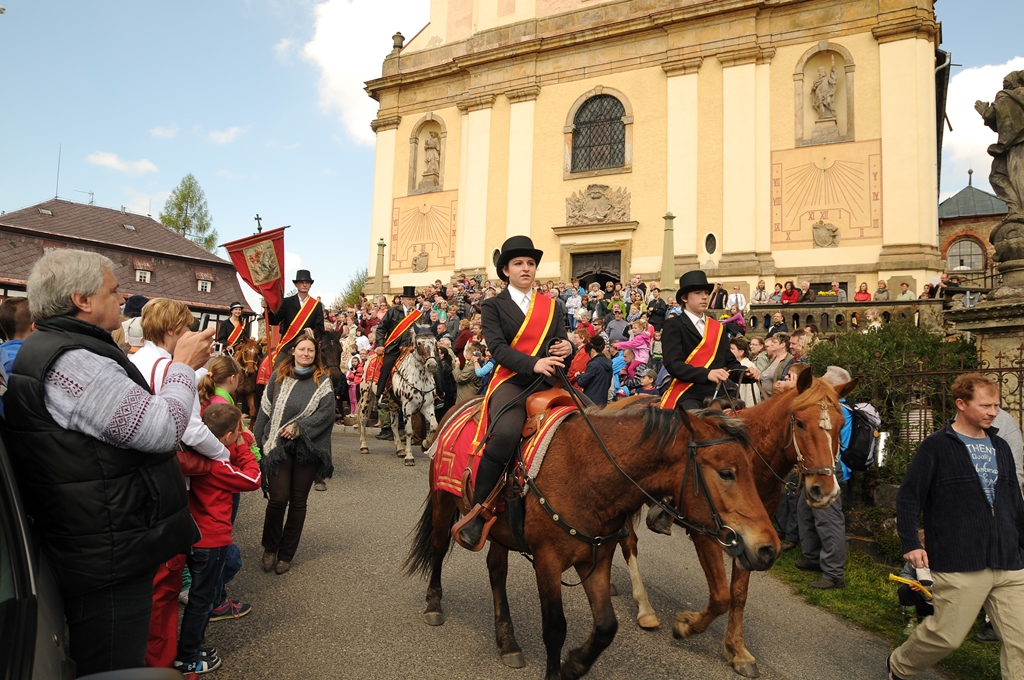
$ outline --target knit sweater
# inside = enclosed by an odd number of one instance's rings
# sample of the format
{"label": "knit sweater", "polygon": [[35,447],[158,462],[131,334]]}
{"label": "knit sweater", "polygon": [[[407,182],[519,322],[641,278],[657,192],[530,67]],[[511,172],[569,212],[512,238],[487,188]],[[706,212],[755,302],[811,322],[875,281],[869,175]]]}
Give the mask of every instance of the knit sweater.
{"label": "knit sweater", "polygon": [[989,504],[968,451],[953,429],[951,422],[922,442],[907,471],[897,496],[897,526],[904,552],[922,548],[918,538],[918,518],[923,511],[929,566],[935,572],[966,572],[987,569],[1021,570],[1024,566],[1020,551],[1024,546],[1024,501],[1017,483],[1012,456],[1008,445],[992,427],[987,430],[997,454],[998,477],[994,505]]}
{"label": "knit sweater", "polygon": [[[319,464],[318,478],[329,478],[333,472],[331,449],[331,433],[334,422],[335,408],[333,388],[330,378],[325,373],[318,384],[310,375],[284,378],[279,385],[276,370],[264,393],[254,428],[254,435],[263,452],[262,462],[266,474],[273,476],[277,474],[281,462],[289,455],[294,455],[299,463],[304,465]],[[299,437],[293,440],[283,439],[279,434],[282,427],[294,422],[299,426]]]}

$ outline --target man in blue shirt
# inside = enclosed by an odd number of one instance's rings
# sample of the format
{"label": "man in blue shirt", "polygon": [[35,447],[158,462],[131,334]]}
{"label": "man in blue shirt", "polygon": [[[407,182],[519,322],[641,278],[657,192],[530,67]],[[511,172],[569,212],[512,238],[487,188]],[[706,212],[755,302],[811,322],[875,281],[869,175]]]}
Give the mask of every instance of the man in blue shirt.
{"label": "man in blue shirt", "polygon": [[32,321],[27,298],[9,298],[0,305],[0,328],[3,332],[6,340],[0,348],[0,360],[8,376],[11,374],[14,360],[24,341],[34,328]]}
{"label": "man in blue shirt", "polygon": [[[809,587],[822,590],[845,587],[844,569],[846,558],[845,519],[842,510],[842,499],[840,494],[827,508],[814,509],[807,505],[805,491],[802,486],[797,508],[800,541],[804,557],[796,562],[797,567],[804,570],[822,572],[821,578],[809,584]],[[829,366],[822,379],[834,386],[846,384],[852,379],[848,371],[838,366]],[[852,418],[848,408],[842,403],[843,423],[840,429],[840,452],[849,446],[852,429]],[[839,458],[836,478],[841,485],[850,479],[850,471]]]}
{"label": "man in blue shirt", "polygon": [[[932,592],[935,615],[925,619],[905,642],[891,654],[887,662],[890,679],[910,678],[933,666],[961,645],[984,604],[1002,644],[1000,656],[1001,675],[1005,678],[1024,678],[1024,561],[1020,552],[1024,546],[1024,505],[1010,448],[991,425],[998,412],[1000,393],[996,383],[976,373],[959,376],[950,389],[958,412],[956,419],[925,439],[909,466],[897,496],[897,528],[907,560],[917,569],[930,568],[933,580]],[[918,539],[918,520],[923,513],[927,551]]]}

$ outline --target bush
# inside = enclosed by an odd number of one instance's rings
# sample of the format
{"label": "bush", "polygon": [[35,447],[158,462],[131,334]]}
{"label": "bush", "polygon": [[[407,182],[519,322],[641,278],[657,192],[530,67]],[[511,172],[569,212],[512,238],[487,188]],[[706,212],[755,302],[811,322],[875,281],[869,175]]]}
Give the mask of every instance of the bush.
{"label": "bush", "polygon": [[815,344],[809,353],[808,359],[816,375],[822,375],[829,365],[842,366],[860,381],[847,399],[848,403],[871,402],[878,410],[882,419],[881,430],[888,433],[885,462],[880,471],[880,479],[899,483],[922,438],[942,426],[945,420],[955,409],[948,388],[957,375],[954,371],[978,368],[978,357],[974,343],[960,338],[948,338],[940,333],[921,328],[906,320],[897,320],[865,333],[847,332]]}

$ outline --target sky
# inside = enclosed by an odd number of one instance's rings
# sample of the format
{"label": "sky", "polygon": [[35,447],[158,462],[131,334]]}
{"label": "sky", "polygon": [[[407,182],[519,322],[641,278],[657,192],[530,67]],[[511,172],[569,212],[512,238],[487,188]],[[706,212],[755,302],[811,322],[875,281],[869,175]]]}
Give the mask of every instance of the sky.
{"label": "sky", "polygon": [[[378,105],[363,92],[363,81],[377,77],[397,30],[411,39],[429,20],[429,0],[187,0],[160,3],[131,0],[0,0],[0,93],[0,211],[14,211],[54,197],[88,203],[91,194],[97,205],[157,216],[169,194],[185,175],[192,172],[203,187],[220,243],[253,233],[258,212],[265,228],[286,225],[286,275],[308,268],[316,281],[312,292],[330,303],[359,269],[368,266],[374,136],[369,126]],[[947,114],[953,130],[945,133],[940,197],[945,198],[966,186],[968,168],[974,168],[974,185],[989,191],[987,146],[995,137],[972,108],[976,99],[991,100],[1007,71],[1024,69],[1024,43],[1018,38],[1024,15],[1022,0],[936,0],[936,14],[942,23],[943,47],[953,55]]]}

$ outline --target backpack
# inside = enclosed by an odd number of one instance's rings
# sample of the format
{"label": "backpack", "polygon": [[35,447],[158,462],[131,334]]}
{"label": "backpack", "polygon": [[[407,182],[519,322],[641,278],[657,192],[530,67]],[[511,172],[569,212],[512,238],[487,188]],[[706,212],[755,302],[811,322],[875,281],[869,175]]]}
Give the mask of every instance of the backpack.
{"label": "backpack", "polygon": [[863,471],[876,466],[879,437],[878,429],[881,423],[881,418],[876,408],[869,403],[858,403],[851,406],[843,404],[852,419],[852,429],[848,447],[840,452],[840,459],[850,469],[856,471]]}

